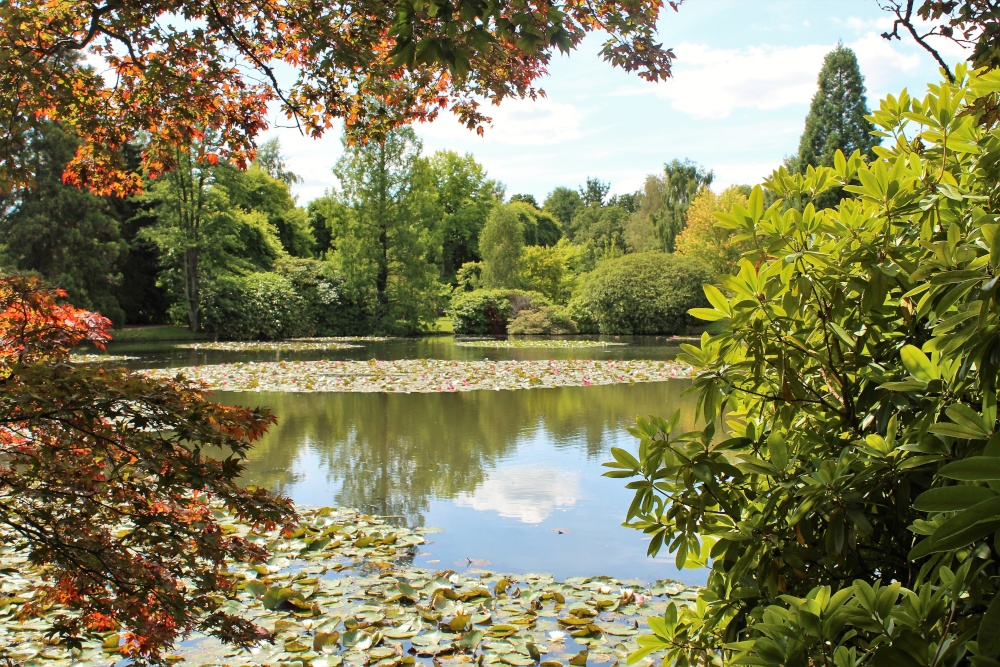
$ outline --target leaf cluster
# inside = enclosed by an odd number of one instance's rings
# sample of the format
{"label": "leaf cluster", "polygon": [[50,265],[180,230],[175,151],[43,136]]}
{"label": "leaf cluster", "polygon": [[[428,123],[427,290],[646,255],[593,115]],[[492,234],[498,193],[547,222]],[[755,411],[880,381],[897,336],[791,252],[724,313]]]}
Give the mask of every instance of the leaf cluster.
{"label": "leaf cluster", "polygon": [[[654,623],[636,658],[661,649],[677,664],[1000,665],[1000,500],[1000,438],[997,419],[997,379],[1000,368],[1000,227],[998,223],[1000,131],[983,129],[965,105],[983,94],[1000,91],[1000,73],[959,69],[957,82],[932,85],[922,101],[904,94],[886,97],[871,117],[884,141],[869,164],[857,153],[795,176],[780,168],[765,185],[779,198],[768,208],[761,187],[719,221],[751,245],[734,274],[704,288],[711,305],[691,313],[720,327],[715,335],[704,334],[699,345],[685,345],[681,359],[700,369],[692,387],[702,428],[681,434],[677,418],[640,420],[633,432],[641,440],[638,456],[616,448],[609,475],[629,479],[635,493],[627,523],[651,536],[650,553],[666,548],[680,565],[710,566],[708,583],[693,605],[676,607]],[[839,186],[853,196],[828,209],[796,205]]]}
{"label": "leaf cluster", "polygon": [[266,410],[226,407],[209,402],[201,389],[182,382],[162,381],[124,369],[68,363],[70,346],[88,340],[101,344],[107,339],[107,319],[57,303],[58,293],[42,289],[36,279],[0,279],[0,383],[0,538],[26,555],[32,565],[46,567],[35,596],[22,607],[24,615],[48,614],[50,633],[70,646],[113,628],[122,627],[122,653],[138,664],[164,662],[164,649],[194,630],[246,647],[268,637],[268,632],[224,609],[226,597],[236,589],[226,563],[232,560],[255,562],[267,558],[266,550],[248,539],[225,531],[215,510],[222,509],[262,530],[290,524],[294,514],[289,501],[257,488],[243,488],[237,483],[251,444],[275,421]]}

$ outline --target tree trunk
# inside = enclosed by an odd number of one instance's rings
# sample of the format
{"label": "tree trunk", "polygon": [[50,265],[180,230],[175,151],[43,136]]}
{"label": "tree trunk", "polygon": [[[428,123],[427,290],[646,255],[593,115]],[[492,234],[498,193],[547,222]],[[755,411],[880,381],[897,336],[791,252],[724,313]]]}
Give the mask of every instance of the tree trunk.
{"label": "tree trunk", "polygon": [[198,309],[199,305],[198,260],[197,249],[190,248],[185,250],[183,263],[184,269],[184,291],[187,304],[189,327],[192,332],[200,332],[200,325]]}

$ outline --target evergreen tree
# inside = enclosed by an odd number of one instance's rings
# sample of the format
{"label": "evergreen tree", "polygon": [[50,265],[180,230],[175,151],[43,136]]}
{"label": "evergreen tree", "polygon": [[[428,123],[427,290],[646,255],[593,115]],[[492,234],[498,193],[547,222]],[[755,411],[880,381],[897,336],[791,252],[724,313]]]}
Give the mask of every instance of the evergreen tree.
{"label": "evergreen tree", "polygon": [[[839,149],[848,157],[856,150],[867,156],[878,142],[878,138],[873,136],[871,123],[864,117],[869,113],[865,93],[864,80],[860,72],[855,54],[852,49],[839,45],[825,57],[818,79],[818,90],[813,98],[800,141],[798,153],[794,160],[794,169],[803,174],[809,166],[833,166],[833,156]],[[832,203],[839,201],[839,195]]]}
{"label": "evergreen tree", "polygon": [[122,240],[118,222],[108,200],[62,183],[63,168],[75,154],[79,141],[55,123],[44,123],[24,136],[20,158],[31,167],[36,179],[32,186],[15,192],[0,205],[0,265],[13,270],[36,272],[53,286],[65,289],[74,303],[100,312],[119,324],[124,323],[124,313],[115,294],[121,280],[120,266],[128,245]]}

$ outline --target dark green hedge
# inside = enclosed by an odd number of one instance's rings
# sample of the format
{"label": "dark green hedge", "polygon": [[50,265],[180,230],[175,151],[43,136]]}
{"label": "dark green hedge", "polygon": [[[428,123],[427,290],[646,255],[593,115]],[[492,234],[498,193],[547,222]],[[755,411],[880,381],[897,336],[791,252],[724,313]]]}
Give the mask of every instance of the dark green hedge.
{"label": "dark green hedge", "polygon": [[573,314],[579,311],[589,314],[601,334],[643,335],[648,334],[673,334],[685,332],[694,320],[687,314],[689,309],[708,305],[702,285],[712,281],[712,275],[705,266],[693,259],[671,254],[651,252],[627,255],[601,263],[583,281],[573,304]]}

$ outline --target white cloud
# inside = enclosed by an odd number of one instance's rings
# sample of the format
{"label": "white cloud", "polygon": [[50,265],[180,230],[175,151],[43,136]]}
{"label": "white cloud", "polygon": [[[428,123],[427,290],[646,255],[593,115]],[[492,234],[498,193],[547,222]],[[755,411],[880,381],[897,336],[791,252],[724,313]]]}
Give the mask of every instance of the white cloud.
{"label": "white cloud", "polygon": [[[816,90],[816,78],[826,55],[835,44],[823,43],[792,46],[755,45],[737,49],[717,48],[701,43],[684,42],[675,48],[678,58],[674,78],[655,87],[656,94],[668,101],[674,109],[694,117],[718,119],[727,118],[740,109],[772,110],[798,105],[807,106]],[[894,85],[901,73],[917,72],[925,67],[929,55],[908,39],[890,42],[880,35],[892,22],[848,18],[843,23],[857,34],[856,38],[844,43],[855,52],[871,98],[876,99],[889,92],[896,92]],[[940,40],[935,44],[947,62],[955,62],[967,58],[968,52],[951,42]]]}
{"label": "white cloud", "polygon": [[[534,100],[526,99],[514,99],[505,101],[499,105],[486,108],[483,113],[493,118],[491,126],[486,128],[482,142],[512,145],[552,145],[573,141],[581,136],[582,113],[573,104],[553,102],[545,97]],[[444,114],[435,121],[418,127],[420,135],[434,141],[457,143],[466,143],[476,136],[471,131],[459,123],[454,116]]]}
{"label": "white cloud", "polygon": [[579,497],[580,473],[540,466],[524,465],[506,468],[491,473],[488,478],[471,493],[463,492],[456,497],[455,502],[457,506],[470,507],[479,511],[497,511],[500,516],[517,519],[525,523],[536,524],[545,520],[555,509],[574,505]]}

